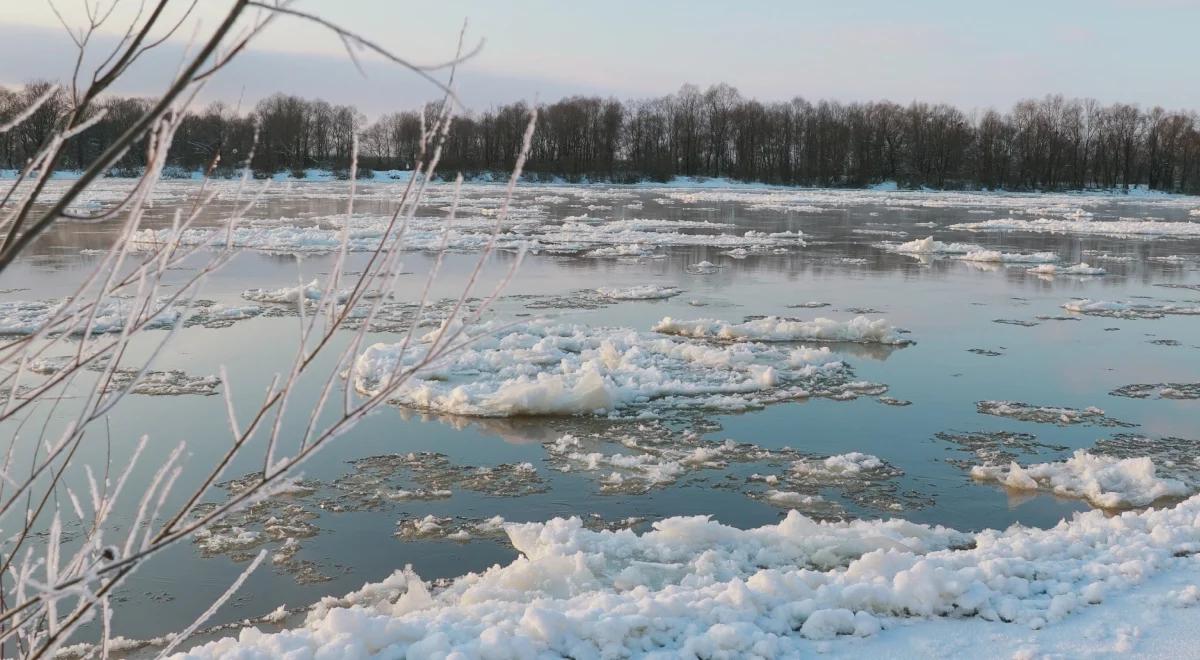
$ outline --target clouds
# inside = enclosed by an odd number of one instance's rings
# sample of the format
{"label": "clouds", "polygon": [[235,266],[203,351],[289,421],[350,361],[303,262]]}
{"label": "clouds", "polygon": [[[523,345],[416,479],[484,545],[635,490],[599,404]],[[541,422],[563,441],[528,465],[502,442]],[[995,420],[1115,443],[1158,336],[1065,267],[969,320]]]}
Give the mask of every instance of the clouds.
{"label": "clouds", "polygon": [[[1200,19],[1200,0],[1016,1],[1002,5],[929,0],[909,4],[867,0],[846,4],[751,0],[735,5],[717,1],[568,3],[534,0],[514,4],[455,0],[419,7],[381,0],[335,3],[300,0],[299,7],[317,12],[424,62],[448,57],[464,17],[470,17],[470,34],[488,39],[483,53],[463,69],[461,90],[474,107],[538,96],[544,100],[577,93],[639,97],[668,93],[686,81],[704,85],[726,80],[750,96],[774,100],[794,97],[947,101],[964,107],[1007,106],[1017,99],[1055,93],[1178,107],[1200,107],[1200,87],[1189,84],[1200,47],[1189,31]],[[369,65],[366,81],[354,72],[335,37],[292,19],[281,19],[247,54],[206,92],[212,98],[253,100],[275,90],[356,103],[371,115],[398,105],[410,106],[432,96],[428,86],[392,67]],[[0,46],[0,83],[66,75],[70,65],[70,44],[63,32],[29,9],[9,16],[33,25],[6,24]],[[129,91],[152,91],[171,71],[183,49],[179,47],[136,72]],[[206,25],[218,17],[222,3],[203,3]]]}

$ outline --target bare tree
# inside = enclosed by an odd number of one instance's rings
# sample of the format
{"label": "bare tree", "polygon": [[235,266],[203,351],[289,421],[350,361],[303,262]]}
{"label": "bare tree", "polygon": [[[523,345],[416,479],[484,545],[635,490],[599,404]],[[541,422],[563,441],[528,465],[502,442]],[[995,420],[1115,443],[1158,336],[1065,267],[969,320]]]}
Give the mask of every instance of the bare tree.
{"label": "bare tree", "polygon": [[[68,86],[27,89],[23,106],[0,126],[2,131],[47,119],[48,128],[0,203],[4,239],[0,252],[0,275],[50,226],[65,219],[114,221],[118,240],[62,303],[50,309],[30,334],[0,345],[0,421],[18,424],[0,473],[0,576],[0,656],[39,658],[53,656],[87,622],[98,618],[103,635],[98,651],[107,657],[114,590],[153,555],[233,513],[275,493],[311,456],[383,403],[416,372],[460,346],[466,338],[450,323],[419,348],[410,332],[403,343],[415,359],[399,363],[374,396],[360,396],[339,376],[354,359],[386,294],[395,288],[406,232],[438,167],[458,101],[452,90],[454,66],[464,58],[462,47],[450,63],[420,68],[378,45],[320,17],[291,9],[289,5],[237,0],[159,98],[129,111],[128,125],[58,194],[47,183],[75,136],[92,127],[111,106],[101,96],[135,61],[148,55],[178,30],[184,19],[165,21],[170,0],[161,0],[135,18],[118,45],[83,86],[78,65]],[[132,243],[174,141],[199,90],[272,21],[283,15],[315,23],[333,32],[351,51],[368,49],[433,81],[444,97],[436,115],[422,126],[414,159],[414,175],[399,193],[383,239],[367,256],[361,274],[345,280],[349,234],[347,230],[320,299],[299,302],[300,332],[294,357],[263,394],[242,393],[221,371],[230,433],[230,448],[212,464],[196,463],[181,442],[159,466],[142,465],[147,435],[125,456],[113,456],[102,466],[83,465],[83,487],[67,477],[81,469],[75,459],[99,443],[111,451],[104,428],[107,420],[169,347],[203,281],[234,256],[233,231],[270,182],[255,182],[250,175],[255,152],[238,154],[242,173],[233,193],[238,205],[213,243],[185,247],[181,239],[219,192],[206,177],[176,213],[172,227],[151,245]],[[90,216],[72,212],[73,203],[139,144],[146,168],[118,204]],[[531,142],[535,113],[530,112],[492,237],[449,316],[469,322],[477,318],[507,280],[482,294],[484,303],[468,313],[465,302],[478,286],[477,276],[490,255]],[[344,152],[350,167],[345,224],[354,212],[360,117],[349,108],[326,112],[331,150]],[[231,463],[251,450],[260,451],[261,472],[249,485],[215,508],[196,509]],[[282,421],[301,381],[318,381],[320,396],[300,437],[282,432]],[[95,33],[111,17],[111,6],[88,2],[87,25],[72,34],[81,63]],[[208,156],[206,171],[211,174],[227,155],[219,137],[194,134],[189,145]],[[70,418],[62,431],[23,425],[40,406]],[[199,628],[244,579],[245,575],[170,643],[167,652]],[[163,286],[166,273],[188,259],[203,265],[170,289]],[[63,544],[64,524],[75,521],[83,533],[71,547]],[[440,258],[426,279],[418,304],[424,308],[440,267]],[[234,400],[258,400],[252,416],[238,419]],[[133,493],[129,484],[135,471],[150,473],[150,484]],[[200,484],[190,491],[175,492],[184,472]],[[311,151],[315,147],[289,138],[279,147]],[[339,330],[354,334],[340,349],[332,339]],[[133,343],[151,346],[148,357],[134,358]],[[64,349],[69,355],[47,367],[46,357]],[[133,523],[114,529],[117,510]],[[352,314],[365,322],[343,331]],[[434,79],[433,70],[448,70],[447,81]],[[154,337],[147,332],[156,327],[169,330]],[[209,117],[221,117],[222,108],[212,108]],[[317,357],[329,353],[333,367]],[[184,3],[183,18],[195,5]]]}

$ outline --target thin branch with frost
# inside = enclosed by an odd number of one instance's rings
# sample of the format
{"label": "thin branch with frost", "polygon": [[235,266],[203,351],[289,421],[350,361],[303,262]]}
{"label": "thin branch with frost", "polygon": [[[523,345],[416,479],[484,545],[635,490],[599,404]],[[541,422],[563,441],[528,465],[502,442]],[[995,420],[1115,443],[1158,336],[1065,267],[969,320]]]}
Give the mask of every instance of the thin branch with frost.
{"label": "thin branch with frost", "polygon": [[[112,593],[150,557],[237,512],[277,494],[309,458],[384,403],[411,378],[462,345],[459,331],[440,330],[432,344],[377,391],[360,396],[341,374],[351,366],[385,300],[397,284],[406,235],[434,177],[458,99],[453,90],[455,66],[475,53],[462,54],[462,34],[454,60],[431,68],[411,64],[370,41],[317,17],[279,4],[238,0],[194,57],[188,58],[160,99],[43,212],[33,213],[66,141],[100,120],[89,104],[143,55],[176,31],[196,4],[160,39],[149,36],[162,21],[168,0],[160,0],[144,19],[141,8],[112,53],[96,68],[92,86],[80,93],[19,179],[38,172],[31,189],[1,223],[0,273],[30,246],[37,235],[63,216],[99,220],[123,216],[114,245],[34,333],[0,346],[0,386],[6,393],[0,419],[21,428],[41,414],[41,428],[10,442],[0,483],[0,520],[14,520],[19,530],[0,543],[0,655],[51,656],[97,613],[101,618],[101,654],[106,656],[111,635]],[[210,240],[185,247],[183,236],[217,197],[208,180],[221,156],[215,153],[189,209],[177,211],[169,229],[132,249],[178,124],[207,78],[224,67],[277,15],[300,17],[329,29],[350,48],[370,50],[435,82],[444,95],[431,126],[422,125],[420,152],[381,239],[352,282],[345,282],[358,167],[357,138],[353,143],[345,217],[332,273],[315,302],[299,297],[299,346],[284,373],[273,378],[246,421],[239,420],[228,372],[220,369],[232,444],[210,466],[198,466],[182,442],[153,470],[139,497],[128,498],[132,476],[148,441],[141,437],[112,484],[108,478],[112,457],[107,422],[176,337],[205,279],[236,255],[233,231],[270,184],[250,188],[250,153],[236,189],[234,212]],[[115,207],[90,217],[67,210],[136,141],[146,140],[147,170]],[[493,254],[526,156],[536,115],[532,117],[491,235],[447,321],[463,316],[476,321],[498,293],[468,311],[467,298]],[[261,476],[217,505],[197,510],[230,466],[255,442],[262,442]],[[301,383],[321,377],[320,396],[297,443],[285,444],[283,418]],[[103,479],[83,465],[87,497],[81,499],[67,479],[82,448],[95,441],[97,424],[105,424],[106,456]],[[224,604],[266,555],[260,554],[227,591],[163,652],[172,651]],[[66,359],[39,382],[29,383],[33,363],[78,339]],[[85,530],[72,552],[59,551],[63,504]],[[406,343],[424,311],[444,259],[441,253],[425,281]],[[110,17],[112,8],[87,6],[88,27],[78,34],[78,48],[87,48],[89,34]],[[169,270],[197,257],[205,261],[165,295],[162,283]],[[320,360],[352,317],[361,322],[327,369]],[[442,239],[443,253],[458,210],[461,181],[457,177]],[[174,314],[167,333],[147,348],[142,337],[167,314]],[[201,483],[176,497],[172,496],[185,471],[202,471]],[[28,470],[13,467],[16,442],[31,442]],[[98,336],[101,313],[116,314],[120,331]],[[264,12],[239,33],[234,29],[238,18],[251,5]],[[66,403],[65,391],[74,395],[60,431],[49,425]],[[330,402],[340,399],[340,410],[322,427]],[[448,81],[438,81],[428,72],[449,66]],[[28,112],[30,116],[53,96],[47,91]],[[519,257],[499,280],[502,287],[520,262]],[[38,535],[49,524],[48,546]],[[341,397],[332,396],[340,382],[345,389]],[[81,377],[85,370],[98,374],[89,381]],[[123,532],[112,531],[124,515]]]}

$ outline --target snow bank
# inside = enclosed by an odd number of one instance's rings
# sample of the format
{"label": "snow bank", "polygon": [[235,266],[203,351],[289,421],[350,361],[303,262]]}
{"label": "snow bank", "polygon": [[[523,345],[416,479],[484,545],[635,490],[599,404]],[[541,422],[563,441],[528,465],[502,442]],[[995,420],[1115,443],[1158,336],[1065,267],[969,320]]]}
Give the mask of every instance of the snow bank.
{"label": "snow bank", "polygon": [[736,324],[714,319],[700,319],[684,321],[666,317],[653,326],[653,330],[660,333],[696,338],[744,341],[789,342],[806,341],[876,343],[899,345],[912,343],[883,319],[872,320],[860,315],[849,321],[837,321],[825,318],[817,318],[811,321],[802,321],[770,316],[764,318]]}
{"label": "snow bank", "polygon": [[[717,346],[622,328],[603,328],[542,320],[513,325],[495,322],[468,329],[475,341],[419,370],[392,395],[395,402],[403,406],[464,415],[501,417],[520,415],[650,414],[667,410],[694,409],[742,410],[785,399],[842,394],[851,384],[851,371],[828,352],[802,348],[788,350],[751,342]],[[402,350],[402,344],[376,344],[368,348],[357,359],[351,375],[355,388],[369,395],[385,390],[394,372],[417,365],[428,349],[423,345]]]}
{"label": "snow bank", "polygon": [[663,287],[652,285],[643,285],[625,288],[600,288],[596,290],[601,296],[617,300],[651,300],[671,298],[680,294],[683,290],[673,287]]}
{"label": "snow bank", "polygon": [[1189,487],[1180,480],[1158,477],[1153,461],[1147,457],[1121,459],[1108,456],[1090,454],[1084,450],[1078,450],[1066,461],[1034,464],[1023,468],[1013,461],[1007,468],[996,466],[974,466],[970,473],[975,479],[995,481],[1011,488],[1025,490],[1047,490],[1059,495],[1085,499],[1097,507],[1112,508],[1147,505],[1165,497],[1181,497],[1189,494]]}
{"label": "snow bank", "polygon": [[[1200,497],[1170,508],[1110,517],[1099,511],[1081,514],[1048,530],[1013,527],[970,535],[897,520],[820,524],[793,512],[778,524],[742,531],[698,516],[660,520],[649,533],[587,531],[578,518],[505,526],[521,556],[509,564],[460,578],[439,590],[405,569],[340,601],[314,607],[301,627],[270,634],[246,627],[236,636],[204,644],[185,655],[190,658],[440,657],[798,657],[823,652],[853,656],[870,643],[885,657],[892,640],[931,652],[965,633],[981,642],[993,636],[1006,643],[1031,637],[1030,630],[1079,629],[1072,621],[1113,605],[1139,613],[1136,603],[1163,612],[1193,603],[1195,595],[1180,586],[1152,605],[1126,597],[1134,590],[1159,584],[1160,578],[1196,573],[1194,554],[1200,549]],[[846,641],[851,635],[875,640]],[[1074,648],[1087,641],[1077,634]],[[1128,652],[1136,636],[1121,646]]]}

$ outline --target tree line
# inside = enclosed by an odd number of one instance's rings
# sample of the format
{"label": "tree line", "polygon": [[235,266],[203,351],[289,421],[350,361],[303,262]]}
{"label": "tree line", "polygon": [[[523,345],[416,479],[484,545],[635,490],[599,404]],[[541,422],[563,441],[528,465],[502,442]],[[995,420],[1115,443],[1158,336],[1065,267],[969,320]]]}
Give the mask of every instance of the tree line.
{"label": "tree line", "polygon": [[[628,182],[702,176],[777,184],[857,187],[893,180],[902,186],[959,189],[1047,190],[1141,186],[1172,192],[1200,193],[1200,128],[1196,113],[1056,96],[1020,101],[1005,113],[992,109],[969,113],[949,104],[794,100],[770,103],[744,97],[730,85],[718,84],[703,90],[690,84],[664,97],[636,100],[575,96],[542,105],[526,172],[528,178]],[[355,107],[276,93],[245,113],[218,102],[183,118],[167,159],[172,169],[186,173],[207,167],[218,153],[228,168],[252,156],[251,167],[260,175],[311,168],[347,169],[356,135],[360,143],[360,169],[410,169],[417,158],[423,126],[431,125],[437,106],[387,114],[370,123]],[[455,117],[442,151],[441,170],[473,175],[512,168],[531,108],[522,102]],[[149,100],[113,96],[103,101],[104,116],[72,139],[62,166],[80,168],[90,162],[147,108]],[[0,166],[17,169],[39,148],[70,101],[66,92],[59,92],[16,128],[0,135]],[[48,90],[49,82],[35,82],[18,89],[0,88],[0,124],[8,120]],[[116,168],[133,170],[144,165],[143,149],[133,148]]]}

